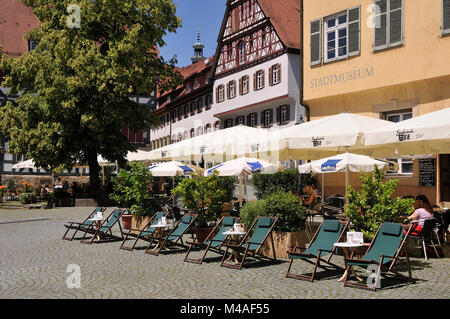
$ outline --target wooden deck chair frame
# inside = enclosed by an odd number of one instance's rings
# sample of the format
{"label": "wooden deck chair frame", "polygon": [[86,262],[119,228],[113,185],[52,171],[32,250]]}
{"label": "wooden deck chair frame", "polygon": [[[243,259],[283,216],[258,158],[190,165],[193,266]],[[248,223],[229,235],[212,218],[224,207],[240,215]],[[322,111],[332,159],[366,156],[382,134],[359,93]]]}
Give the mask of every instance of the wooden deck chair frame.
{"label": "wooden deck chair frame", "polygon": [[[321,262],[325,263],[330,266],[336,269],[344,269],[330,262],[331,259],[335,253],[337,247],[333,246],[332,250],[319,249],[317,256],[310,254],[306,254],[301,252],[301,250],[307,250],[307,247],[302,247],[294,246],[292,250],[286,252],[290,255],[304,256],[311,259],[315,259],[314,263],[310,260],[305,258],[304,261],[314,265],[312,273],[309,277],[308,275],[289,273],[294,260],[294,258],[290,258],[290,260],[287,271],[285,277],[287,278],[291,278],[310,281],[313,282],[318,267],[329,271],[328,267],[321,265]],[[339,242],[345,233],[348,228],[350,221],[348,220],[337,220],[342,225],[342,229],[340,234],[336,242]],[[325,221],[321,225],[316,231],[310,243],[310,245],[315,241]],[[321,258],[322,252],[329,252],[328,259]]]}
{"label": "wooden deck chair frame", "polygon": [[[181,219],[179,220],[171,231],[163,236],[163,242],[159,247],[154,250],[151,249],[153,242],[157,241],[157,242],[161,240],[161,238],[156,236],[150,235],[148,236],[149,240],[149,244],[145,252],[145,253],[155,255],[155,256],[159,255],[160,251],[164,248],[170,243],[172,245],[187,249],[187,247],[184,243],[182,238],[187,232],[191,227],[198,215],[198,214],[189,213],[185,213]],[[173,236],[172,233],[178,228],[180,224],[183,220],[184,216],[191,216],[193,217],[188,225],[183,232],[173,239],[169,240],[169,236]]]}
{"label": "wooden deck chair frame", "polygon": [[[134,249],[137,243],[140,239],[147,241],[150,241],[149,236],[154,232],[147,234],[149,235],[142,235],[143,233],[147,233],[149,228],[154,223],[156,218],[160,212],[156,212],[144,226],[141,230],[137,229],[131,229],[126,233],[124,233],[124,238],[122,243],[120,247],[120,249],[131,251]],[[128,237],[132,237],[136,239],[135,240],[132,246],[125,246],[126,240],[127,242]],[[167,212],[163,212],[164,215],[167,216]]]}
{"label": "wooden deck chair frame", "polygon": [[[273,228],[278,220],[278,217],[266,216],[259,216],[253,223],[249,230],[239,244],[235,245],[227,243],[224,243],[223,246],[227,248],[223,256],[220,266],[241,270],[243,266],[245,260],[248,255],[254,258],[261,259],[267,259],[271,261],[277,262],[276,255],[272,232]],[[263,240],[259,243],[253,243],[248,240],[249,236],[254,232],[251,231],[255,228],[258,221],[261,217],[267,218],[271,218],[273,221],[266,234]],[[242,257],[240,262],[236,265],[236,264],[227,263],[225,260],[229,249],[234,249],[244,253]],[[270,237],[271,245],[272,246],[273,258],[263,255],[260,251],[268,237]],[[257,249],[249,250],[250,244],[254,244],[259,245]],[[245,244],[247,244],[246,248],[241,247]]]}
{"label": "wooden deck chair frame", "polygon": [[[89,227],[85,229],[79,229],[85,232],[81,240],[81,243],[88,244],[92,244],[96,236],[99,236],[117,240],[119,239],[123,240],[123,233],[122,228],[120,224],[120,219],[123,214],[126,210],[115,208],[109,215],[101,224],[98,228],[95,223]],[[120,216],[110,225],[109,225],[107,230],[102,230],[110,221],[110,219],[116,211],[121,211]],[[112,229],[116,223],[118,224],[121,236],[117,236],[112,233]],[[92,234],[92,237],[90,239],[86,239],[86,234]]]}
{"label": "wooden deck chair frame", "polygon": [[[184,258],[184,262],[189,262],[198,264],[202,264],[203,261],[208,251],[212,251],[221,255],[225,253],[225,251],[221,249],[226,239],[226,236],[223,241],[215,240],[214,238],[217,231],[221,229],[223,221],[226,217],[234,218],[234,223],[240,222],[240,217],[227,216],[223,216],[214,228],[207,237],[204,242],[192,241],[194,242],[187,242],[190,246]],[[207,245],[204,252],[201,258],[197,259],[188,258],[189,255],[193,247],[201,247]],[[215,247],[211,245],[215,242],[213,241],[220,242],[219,246]],[[208,244],[204,243],[208,242]]]}
{"label": "wooden deck chair frame", "polygon": [[[89,227],[89,225],[93,224],[93,221],[91,224],[89,221],[90,217],[91,219],[95,213],[99,211],[104,212],[106,208],[102,207],[97,207],[91,212],[83,222],[68,222],[68,224],[64,225],[67,229],[62,238],[63,240],[67,240],[72,241],[80,228],[84,228]],[[67,237],[67,235],[71,229],[75,231],[71,237]],[[100,210],[97,209],[101,208],[100,209]]]}
{"label": "wooden deck chair frame", "polygon": [[[346,276],[344,279],[344,286],[348,288],[348,286],[374,291],[377,289],[376,285],[370,286],[366,284],[348,280],[350,267],[353,265],[348,265],[348,261],[366,264],[367,266],[372,265],[377,265],[377,272],[375,278],[375,283],[379,281],[381,276],[385,276],[382,272],[388,273],[392,273],[401,279],[411,282],[417,281],[412,277],[412,273],[407,250],[407,240],[413,228],[411,224],[401,224],[402,229],[402,233],[404,234],[403,238],[394,256],[380,255],[379,261],[373,260],[364,260],[353,258],[345,258],[346,264]],[[408,277],[394,270],[393,268],[397,262],[400,254],[403,249],[406,258],[408,269]],[[382,223],[379,227],[367,251],[369,252],[378,235],[379,232],[384,223]],[[392,259],[388,267],[384,265],[384,258],[388,258]],[[406,231],[406,234],[403,232]]]}

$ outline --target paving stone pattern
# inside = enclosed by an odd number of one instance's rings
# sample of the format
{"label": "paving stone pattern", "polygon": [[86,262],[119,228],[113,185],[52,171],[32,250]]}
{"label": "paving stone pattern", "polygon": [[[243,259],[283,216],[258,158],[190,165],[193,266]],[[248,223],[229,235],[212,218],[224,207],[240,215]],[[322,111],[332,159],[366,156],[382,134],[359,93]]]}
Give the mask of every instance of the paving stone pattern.
{"label": "paving stone pattern", "polygon": [[[130,251],[119,250],[120,242],[95,243],[91,245],[81,244],[79,240],[69,241],[61,239],[65,229],[64,224],[68,221],[81,221],[93,209],[84,207],[78,208],[62,208],[47,210],[38,209],[28,210],[0,210],[0,298],[74,298],[78,299],[89,298],[118,298],[122,299],[133,298],[180,298],[231,299],[264,298],[325,299],[329,298],[384,299],[427,298],[450,299],[449,258],[431,259],[427,262],[422,258],[412,258],[413,276],[419,279],[415,284],[405,284],[400,281],[381,282],[385,287],[375,292],[346,287],[337,281],[343,272],[334,272],[318,275],[319,279],[312,283],[284,277],[289,263],[285,260],[277,264],[262,262],[253,263],[240,271],[219,266],[220,258],[214,253],[208,254],[206,262],[201,265],[183,262],[185,251],[162,252],[159,256],[144,254],[145,242],[141,241],[136,250]],[[67,267],[72,264],[79,265],[81,272],[81,288],[69,288],[66,283],[67,278],[73,274]],[[311,273],[312,265],[299,261],[294,264],[293,271],[299,273]],[[334,256],[332,261],[343,266],[342,256]],[[192,257],[199,256],[200,252],[193,252]]]}

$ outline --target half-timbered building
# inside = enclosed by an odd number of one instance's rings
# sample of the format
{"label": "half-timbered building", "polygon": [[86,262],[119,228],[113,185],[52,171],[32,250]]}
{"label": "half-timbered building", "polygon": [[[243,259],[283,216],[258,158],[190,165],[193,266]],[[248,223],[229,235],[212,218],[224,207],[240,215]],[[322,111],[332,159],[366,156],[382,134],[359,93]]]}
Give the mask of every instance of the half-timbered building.
{"label": "half-timbered building", "polygon": [[254,127],[272,128],[283,127],[304,121],[304,110],[300,103],[300,25],[299,0],[272,1],[268,0],[228,0],[218,40],[215,64],[213,68],[214,80],[214,105],[215,115],[220,121],[222,129],[237,125],[246,125]]}

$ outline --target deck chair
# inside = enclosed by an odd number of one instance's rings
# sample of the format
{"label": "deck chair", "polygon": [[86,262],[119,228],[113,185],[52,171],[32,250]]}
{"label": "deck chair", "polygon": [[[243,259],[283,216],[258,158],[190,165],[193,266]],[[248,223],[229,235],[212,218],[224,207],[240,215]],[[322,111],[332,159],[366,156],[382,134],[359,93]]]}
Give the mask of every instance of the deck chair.
{"label": "deck chair", "polygon": [[[148,236],[154,233],[155,229],[154,227],[150,227],[154,224],[162,217],[168,215],[164,212],[156,212],[149,221],[142,229],[143,230],[134,229],[130,229],[127,234],[126,232],[124,235],[124,239],[120,247],[120,249],[129,250],[127,251],[132,251],[136,245],[139,239],[146,240],[144,241],[149,241],[149,240]],[[131,247],[127,246],[125,246],[126,240],[127,242],[128,237],[132,237],[136,239]]]}
{"label": "deck chair", "polygon": [[[320,264],[321,261],[331,266],[336,269],[340,267],[330,262],[330,261],[336,250],[334,243],[339,242],[343,235],[347,229],[349,224],[349,220],[333,220],[324,220],[316,232],[312,239],[308,249],[300,247],[294,247],[292,251],[288,251],[288,254],[290,261],[286,274],[286,278],[291,278],[313,281],[318,267],[328,270],[328,268]],[[309,276],[301,274],[294,274],[289,272],[295,259],[300,259],[314,265],[313,273]],[[321,257],[325,255],[329,255],[327,259]],[[300,252],[303,248],[305,252]]]}
{"label": "deck chair", "polygon": [[[406,244],[406,240],[410,234],[413,225],[404,225],[396,223],[385,222],[380,225],[365,255],[359,259],[353,258],[345,258],[347,270],[344,282],[344,286],[350,286],[375,291],[379,282],[382,271],[387,272],[391,272],[399,278],[406,281],[415,282],[412,276]],[[375,276],[375,283],[370,285],[366,283],[359,283],[355,281],[349,281],[348,279],[350,267],[354,266],[358,266],[366,268],[371,265],[375,265],[377,269]],[[402,250],[406,258],[408,269],[408,276],[401,274],[393,269],[398,260],[400,254]],[[382,275],[386,278],[386,273]]]}
{"label": "deck chair", "polygon": [[[224,243],[223,245],[226,249],[222,259],[221,266],[237,269],[241,269],[248,254],[252,256],[250,257],[261,259],[266,259],[276,262],[276,257],[273,239],[272,230],[278,220],[278,217],[264,216],[258,216],[240,243],[236,245],[228,243]],[[244,252],[241,260],[238,264],[226,263],[226,257],[229,249],[232,249],[238,252]],[[264,243],[269,236],[270,236],[273,254],[273,258],[262,255],[260,251],[264,244]]]}
{"label": "deck chair", "polygon": [[[164,247],[165,249],[167,245],[171,245],[178,246],[183,248],[187,248],[183,242],[182,236],[189,230],[198,215],[190,213],[186,213],[176,224],[172,230],[167,234],[163,234],[162,238],[157,236],[154,234],[148,236],[150,242],[145,252],[145,253],[150,254],[157,256]],[[151,250],[152,245],[155,241],[160,243],[158,244]],[[160,242],[162,239],[162,243]]]}
{"label": "deck chair", "polygon": [[[84,232],[84,234],[81,243],[90,244],[94,241],[95,237],[100,236],[106,238],[118,240],[116,239],[123,239],[123,233],[122,228],[120,224],[120,219],[123,214],[126,210],[119,209],[115,209],[102,223],[97,229],[95,222],[88,227],[79,229]],[[112,229],[115,224],[118,224],[121,236],[117,236],[112,233]],[[88,239],[86,237],[87,234],[92,234],[92,237]]]}
{"label": "deck chair", "polygon": [[[192,242],[187,242],[190,246],[185,256],[184,261],[189,262],[200,264],[202,263],[208,251],[212,251],[219,254],[223,254],[224,252],[221,248],[227,236],[227,235],[222,234],[233,227],[234,223],[237,223],[240,219],[239,217],[225,216],[220,219],[220,220],[205,240],[204,242],[200,242],[196,241]],[[188,258],[192,248],[197,247],[206,246],[203,256],[199,259]]]}
{"label": "deck chair", "polygon": [[[62,240],[67,240],[72,241],[76,234],[80,228],[87,228],[91,226],[94,222],[94,221],[88,219],[94,218],[96,216],[97,212],[104,212],[106,208],[97,207],[99,208],[94,209],[85,220],[80,223],[81,222],[67,222],[69,223],[64,225],[67,229],[63,236]],[[71,237],[67,236],[70,230],[74,230],[73,234]]]}

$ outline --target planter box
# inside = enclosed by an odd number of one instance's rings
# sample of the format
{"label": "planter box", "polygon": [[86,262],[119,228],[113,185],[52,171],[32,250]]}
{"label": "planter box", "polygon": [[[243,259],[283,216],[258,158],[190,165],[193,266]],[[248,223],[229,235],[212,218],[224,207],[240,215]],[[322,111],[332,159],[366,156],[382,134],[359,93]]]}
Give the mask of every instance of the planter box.
{"label": "planter box", "polygon": [[[307,241],[306,230],[301,230],[296,232],[288,232],[272,231],[272,234],[275,248],[276,258],[279,259],[288,259],[287,251],[292,249],[293,246],[305,247]],[[270,234],[261,250],[262,254],[269,257],[273,257],[273,252],[270,238]]]}

